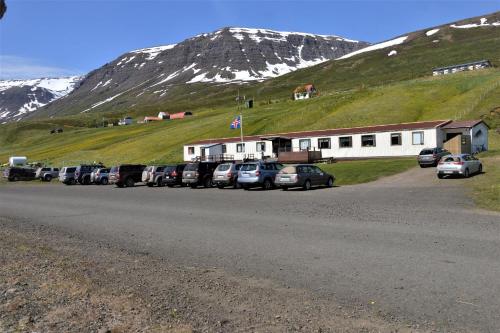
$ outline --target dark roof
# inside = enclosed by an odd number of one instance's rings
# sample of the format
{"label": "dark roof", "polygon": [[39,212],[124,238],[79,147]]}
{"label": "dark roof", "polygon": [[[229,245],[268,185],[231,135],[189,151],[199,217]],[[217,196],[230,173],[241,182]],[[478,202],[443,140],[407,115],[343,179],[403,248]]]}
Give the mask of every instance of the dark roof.
{"label": "dark roof", "polygon": [[487,63],[491,64],[489,60],[479,60],[481,61],[477,61],[460,64],[453,65],[441,67],[434,68],[433,71],[442,70],[453,68],[461,67],[466,66],[474,65],[483,63]]}
{"label": "dark roof", "polygon": [[485,123],[481,120],[465,120],[463,121],[452,121],[442,127],[443,129],[447,129],[466,128],[471,128],[475,126],[480,123]]}
{"label": "dark roof", "polygon": [[[428,129],[440,127],[450,122],[450,120],[438,120],[436,121],[429,121],[406,123],[369,126],[364,127],[344,128],[320,130],[305,131],[295,132],[260,135],[244,136],[244,141],[258,141],[268,139],[275,137],[294,138],[315,137],[353,134],[368,133],[394,131],[411,130]],[[232,137],[230,138],[219,138],[200,140],[189,144],[229,143],[240,142],[241,138],[239,137]]]}

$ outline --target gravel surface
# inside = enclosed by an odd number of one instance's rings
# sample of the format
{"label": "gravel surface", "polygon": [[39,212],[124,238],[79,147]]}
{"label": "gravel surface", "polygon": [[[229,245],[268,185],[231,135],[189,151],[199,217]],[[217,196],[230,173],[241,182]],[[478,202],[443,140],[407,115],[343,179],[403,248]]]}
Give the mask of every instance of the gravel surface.
{"label": "gravel surface", "polygon": [[0,215],[25,223],[49,226],[53,229],[69,232],[87,240],[112,245],[126,250],[166,259],[181,267],[214,268],[231,275],[270,281],[293,289],[304,290],[354,313],[363,313],[405,326],[451,331],[495,331],[500,325],[500,244],[500,215],[476,209],[465,194],[462,179],[437,180],[433,168],[413,170],[368,184],[310,191],[253,191],[205,189],[200,190],[138,187],[130,189],[96,186],[77,186],[71,187],[49,184],[44,186],[8,185],[0,187]]}

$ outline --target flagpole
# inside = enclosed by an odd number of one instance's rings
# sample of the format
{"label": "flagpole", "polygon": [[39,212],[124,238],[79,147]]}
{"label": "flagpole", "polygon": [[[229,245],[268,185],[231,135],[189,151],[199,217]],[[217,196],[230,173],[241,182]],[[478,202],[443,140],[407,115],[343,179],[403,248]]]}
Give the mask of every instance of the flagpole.
{"label": "flagpole", "polygon": [[244,150],[243,134],[243,118],[241,113],[240,115],[240,131],[241,141],[242,147]]}

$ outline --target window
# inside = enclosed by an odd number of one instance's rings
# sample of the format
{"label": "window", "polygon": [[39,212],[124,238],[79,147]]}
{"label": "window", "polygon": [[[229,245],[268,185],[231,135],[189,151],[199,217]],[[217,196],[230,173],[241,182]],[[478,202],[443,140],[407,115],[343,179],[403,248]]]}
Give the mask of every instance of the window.
{"label": "window", "polygon": [[256,145],[256,151],[259,152],[265,152],[266,148],[265,142],[257,142]]}
{"label": "window", "polygon": [[236,149],[237,153],[241,153],[245,152],[245,144],[243,143],[239,143],[236,145]]}
{"label": "window", "polygon": [[346,137],[339,137],[339,147],[342,148],[347,148],[352,147],[352,137],[350,136]]}
{"label": "window", "polygon": [[392,133],[391,136],[391,145],[393,146],[402,145],[402,142],[401,133]]}
{"label": "window", "polygon": [[188,147],[188,154],[190,155],[194,155],[195,153],[195,147],[191,146],[192,147]]}
{"label": "window", "polygon": [[300,139],[299,142],[299,149],[302,150],[309,150],[311,146],[311,140],[309,139]]}
{"label": "window", "polygon": [[318,141],[318,148],[321,149],[330,149],[331,147],[331,139],[329,138],[319,138]]}
{"label": "window", "polygon": [[361,138],[361,146],[364,147],[375,147],[376,145],[375,135],[362,135]]}
{"label": "window", "polygon": [[418,132],[412,132],[412,144],[415,145],[423,145],[424,143],[424,132],[420,131]]}
{"label": "window", "polygon": [[224,143],[221,148],[222,149],[222,153],[224,154],[227,153],[227,147]]}

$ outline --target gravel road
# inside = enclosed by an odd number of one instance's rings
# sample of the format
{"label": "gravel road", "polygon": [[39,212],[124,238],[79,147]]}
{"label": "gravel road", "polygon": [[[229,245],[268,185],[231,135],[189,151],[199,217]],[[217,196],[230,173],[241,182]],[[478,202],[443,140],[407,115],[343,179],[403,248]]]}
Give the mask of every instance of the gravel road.
{"label": "gravel road", "polygon": [[309,191],[282,191],[148,188],[119,189],[111,186],[13,185],[0,186],[0,216],[41,224],[77,233],[89,239],[109,242],[127,249],[168,258],[179,264],[198,267],[214,267],[237,275],[267,279],[295,288],[302,288],[351,308],[368,308],[385,318],[405,321],[442,330],[477,331],[496,331],[500,323],[500,215],[475,209],[461,186],[464,179],[437,180],[432,169],[412,169],[407,172],[367,184]]}

